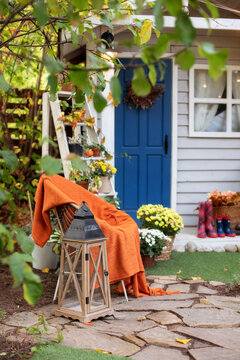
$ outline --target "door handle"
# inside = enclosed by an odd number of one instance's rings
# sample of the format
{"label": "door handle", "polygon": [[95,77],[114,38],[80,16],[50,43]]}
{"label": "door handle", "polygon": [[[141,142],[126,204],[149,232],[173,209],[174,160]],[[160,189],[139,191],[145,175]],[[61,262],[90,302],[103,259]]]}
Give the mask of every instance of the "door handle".
{"label": "door handle", "polygon": [[168,136],[166,133],[164,143],[165,156],[166,155],[168,154]]}

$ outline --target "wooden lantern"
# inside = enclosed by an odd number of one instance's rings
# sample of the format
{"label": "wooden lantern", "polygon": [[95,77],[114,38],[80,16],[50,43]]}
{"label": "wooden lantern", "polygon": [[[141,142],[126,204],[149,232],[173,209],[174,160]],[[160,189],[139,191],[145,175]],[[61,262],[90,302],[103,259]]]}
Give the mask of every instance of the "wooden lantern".
{"label": "wooden lantern", "polygon": [[58,307],[56,312],[56,316],[63,316],[77,319],[82,322],[88,322],[93,319],[112,314],[110,291],[108,272],[106,245],[106,239],[85,202],[83,202],[82,206],[75,212],[73,220],[62,240],[58,298]]}

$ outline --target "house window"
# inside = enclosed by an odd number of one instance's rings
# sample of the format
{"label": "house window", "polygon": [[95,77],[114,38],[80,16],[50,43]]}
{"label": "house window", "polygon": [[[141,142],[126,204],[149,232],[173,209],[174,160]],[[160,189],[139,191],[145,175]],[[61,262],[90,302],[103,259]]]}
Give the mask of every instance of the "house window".
{"label": "house window", "polygon": [[216,81],[209,76],[207,65],[196,65],[190,70],[189,85],[189,135],[197,137],[240,137],[240,67],[234,66],[228,66],[226,72]]}

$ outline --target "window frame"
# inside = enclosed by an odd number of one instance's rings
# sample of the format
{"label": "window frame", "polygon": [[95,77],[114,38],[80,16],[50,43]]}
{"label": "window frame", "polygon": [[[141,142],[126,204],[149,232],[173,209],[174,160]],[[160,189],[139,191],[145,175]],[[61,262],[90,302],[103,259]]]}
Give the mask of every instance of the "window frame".
{"label": "window frame", "polygon": [[[232,132],[232,105],[240,105],[240,99],[232,99],[232,73],[234,69],[240,71],[240,66],[231,65],[227,65],[226,77],[227,93],[226,98],[198,98],[194,96],[194,92],[195,70],[203,70],[201,69],[209,70],[208,64],[195,64],[189,71],[189,137],[214,138],[224,138],[228,137],[231,138],[236,138],[240,137],[240,132]],[[226,131],[218,132],[199,132],[194,130],[194,107],[196,103],[211,104],[226,104]]]}

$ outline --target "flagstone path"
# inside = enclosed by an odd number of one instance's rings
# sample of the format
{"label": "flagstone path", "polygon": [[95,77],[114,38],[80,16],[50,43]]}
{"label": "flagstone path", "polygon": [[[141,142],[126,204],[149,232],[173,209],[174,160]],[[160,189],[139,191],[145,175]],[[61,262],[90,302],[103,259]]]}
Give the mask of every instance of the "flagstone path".
{"label": "flagstone path", "polygon": [[14,314],[0,324],[0,333],[10,341],[25,341],[31,338],[36,341],[26,328],[37,326],[39,316],[43,315],[48,323],[48,332],[44,330],[43,325],[39,325],[42,332],[39,338],[48,339],[57,338],[58,328],[62,331],[63,339],[62,343],[71,347],[94,350],[98,349],[137,360],[151,359],[184,360],[240,360],[240,296],[235,297],[219,296],[213,287],[222,285],[218,282],[211,282],[211,289],[205,281],[188,281],[178,280],[173,276],[147,276],[151,288],[161,287],[167,290],[179,290],[180,294],[167,295],[155,297],[129,298],[128,303],[123,296],[113,297],[112,304],[114,310],[114,315],[95,320],[92,325],[83,324],[77,321],[61,317],[55,317],[56,305],[52,304],[36,310]]}

